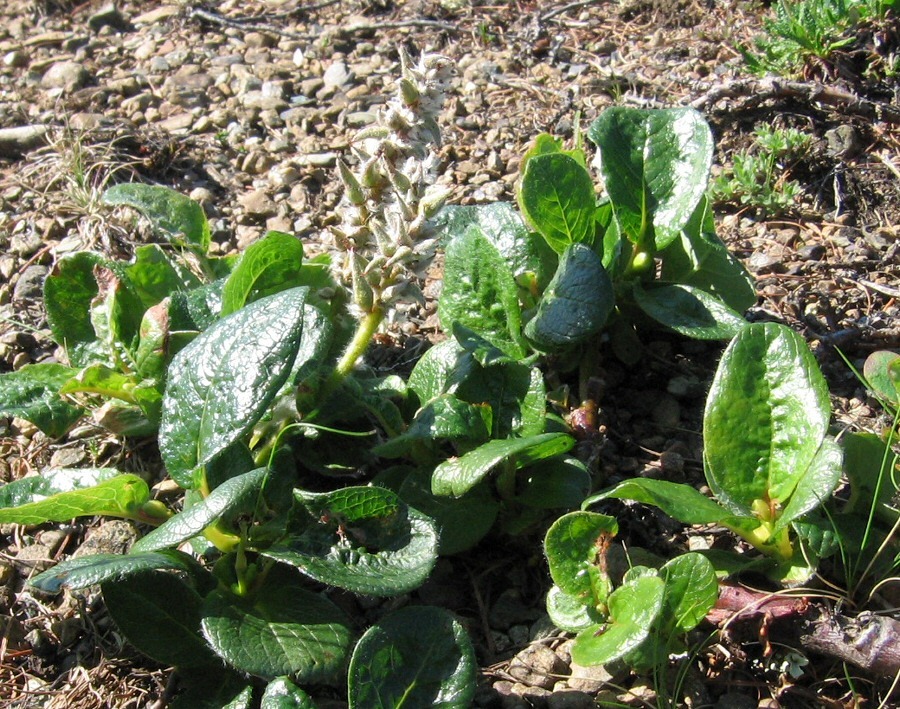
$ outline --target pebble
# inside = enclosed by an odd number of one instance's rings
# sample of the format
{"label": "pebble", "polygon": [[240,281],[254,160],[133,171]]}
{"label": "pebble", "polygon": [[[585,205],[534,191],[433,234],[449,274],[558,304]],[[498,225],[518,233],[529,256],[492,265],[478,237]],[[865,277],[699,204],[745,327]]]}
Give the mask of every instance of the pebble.
{"label": "pebble", "polygon": [[89,74],[82,64],[74,61],[60,61],[52,64],[43,75],[41,79],[41,85],[47,89],[60,89],[66,93],[70,93],[83,87],[89,79]]}
{"label": "pebble", "polygon": [[0,128],[0,157],[11,158],[16,158],[20,157],[30,150],[38,147],[44,143],[47,132],[47,125],[26,125],[16,127]]}
{"label": "pebble", "polygon": [[16,281],[13,291],[13,300],[21,303],[40,298],[43,291],[43,285],[49,270],[46,266],[40,265],[31,265],[24,270]]}
{"label": "pebble", "polygon": [[264,190],[254,190],[241,196],[237,199],[243,208],[246,214],[252,217],[263,218],[274,216],[277,210],[276,204]]}
{"label": "pebble", "polygon": [[568,669],[566,664],[553,650],[542,644],[534,644],[527,647],[516,655],[510,663],[507,672],[519,682],[528,686],[549,689],[553,687],[559,677],[565,674]]}

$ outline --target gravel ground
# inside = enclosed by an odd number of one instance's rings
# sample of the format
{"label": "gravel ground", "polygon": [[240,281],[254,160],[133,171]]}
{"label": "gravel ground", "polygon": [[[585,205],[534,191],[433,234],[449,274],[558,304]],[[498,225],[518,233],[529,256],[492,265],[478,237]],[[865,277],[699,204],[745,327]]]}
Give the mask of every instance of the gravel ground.
{"label": "gravel ground", "polygon": [[[776,218],[740,205],[719,205],[718,232],[757,277],[760,299],[750,318],[783,320],[805,334],[819,357],[834,392],[837,425],[870,429],[880,415],[833,349],[839,345],[857,366],[871,350],[900,345],[898,237],[900,210],[900,132],[892,113],[897,83],[870,80],[842,66],[810,66],[803,87],[819,79],[872,103],[835,100],[752,80],[736,47],[759,33],[764,7],[725,0],[648,0],[576,3],[519,1],[480,5],[476,0],[338,0],[304,5],[292,0],[197,3],[122,2],[115,6],[59,0],[11,0],[0,11],[0,372],[56,357],[40,303],[42,282],[59,256],[84,248],[125,256],[149,235],[132,232],[98,200],[105,185],[137,180],[170,186],[201,202],[211,219],[216,252],[237,252],[270,229],[295,233],[314,254],[340,195],[334,168],[354,132],[370,123],[398,73],[397,46],[443,53],[458,67],[444,115],[443,182],[452,188],[451,203],[468,204],[512,199],[519,161],[530,140],[542,130],[569,139],[608,106],[696,106],[706,113],[717,139],[716,171],[725,170],[759,123],[801,128],[814,136],[810,152],[791,171],[804,190],[790,209]],[[172,688],[170,674],[125,647],[95,595],[42,599],[22,589],[25,578],[73,552],[125,549],[136,531],[123,522],[97,522],[50,528],[0,527],[0,707],[161,707]],[[443,560],[418,598],[456,610],[469,623],[483,667],[477,706],[583,708],[600,699],[640,706],[657,702],[646,681],[572,664],[566,636],[549,627],[542,610],[547,579],[537,537],[462,559]],[[609,365],[600,417],[607,434],[596,464],[608,482],[637,474],[701,481],[699,432],[704,393],[720,348],[663,337],[649,344],[650,362],[638,372]],[[156,476],[160,466],[152,444],[123,441],[87,425],[54,442],[21,420],[0,422],[0,481],[13,480],[46,466],[112,465]],[[751,657],[734,676],[715,668],[716,648],[687,678],[684,701],[692,706],[777,707],[777,679],[750,672]],[[661,552],[690,543],[681,527],[643,509],[623,521],[622,537]],[[428,302],[408,308],[394,335],[420,342],[434,335],[436,281],[427,286]],[[884,54],[896,47],[896,26],[862,29],[854,50],[869,51],[879,29]],[[320,697],[320,706],[343,706],[338,695]],[[802,694],[784,706],[817,706]]]}

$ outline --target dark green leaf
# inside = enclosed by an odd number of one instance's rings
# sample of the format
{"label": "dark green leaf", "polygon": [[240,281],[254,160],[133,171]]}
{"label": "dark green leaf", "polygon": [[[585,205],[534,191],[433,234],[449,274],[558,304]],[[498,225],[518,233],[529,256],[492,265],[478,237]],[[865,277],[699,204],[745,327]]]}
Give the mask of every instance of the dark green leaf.
{"label": "dark green leaf", "polygon": [[448,460],[442,463],[435,469],[432,479],[432,492],[436,495],[446,495],[458,497],[469,491],[490,473],[493,468],[505,461],[511,461],[520,466],[567,452],[574,444],[574,439],[563,433],[548,433],[524,438],[492,440],[467,453],[461,457]]}
{"label": "dark green leaf", "polygon": [[525,335],[541,348],[553,351],[570,347],[584,341],[601,330],[613,309],[615,301],[612,283],[600,259],[593,250],[583,244],[575,244],[568,247],[563,253],[558,269],[539,302],[537,313],[525,328]]}
{"label": "dark green leaf", "polygon": [[173,550],[162,551],[137,554],[99,554],[73,558],[63,562],[31,579],[28,584],[48,593],[56,593],[64,586],[74,589],[82,588],[108,581],[112,582],[140,572],[154,570],[168,570],[187,572],[193,575],[208,573],[187,554]]}
{"label": "dark green leaf", "polygon": [[384,618],[364,634],[353,653],[348,674],[348,697],[350,709],[369,709],[373,707],[390,707],[394,709],[417,709],[421,707],[436,707],[446,709],[464,709],[471,706],[475,691],[477,663],[472,645],[462,624],[447,612],[438,608],[418,606],[401,609]]}
{"label": "dark green leaf", "polygon": [[681,284],[656,285],[645,288],[636,283],[633,292],[635,301],[644,312],[658,322],[684,335],[697,339],[725,340],[736,336],[747,323],[741,316],[715,297],[695,287]]}
{"label": "dark green leaf", "polygon": [[208,251],[211,235],[206,217],[200,204],[169,188],[136,183],[126,184],[122,183],[105,190],[102,198],[104,203],[113,206],[124,205],[135,209],[151,221],[156,228],[170,235],[176,244],[182,243],[204,256]]}
{"label": "dark green leaf", "polygon": [[589,129],[588,136],[599,148],[598,160],[607,190],[621,228],[631,241],[660,251],[676,240],[706,191],[713,150],[712,136],[708,125],[697,111],[689,108],[658,110],[613,107],[605,110]]}
{"label": "dark green leaf", "polygon": [[571,457],[561,457],[545,461],[521,471],[519,475],[519,492],[514,499],[524,505],[541,509],[566,508],[578,508],[590,492],[592,482],[591,477],[586,468],[580,461]]}
{"label": "dark green leaf", "polygon": [[63,522],[81,516],[105,515],[132,518],[139,515],[140,507],[149,500],[149,488],[141,478],[131,474],[124,474],[102,480],[92,487],[82,488],[54,494],[48,497],[11,508],[0,509],[0,523],[13,523],[27,525],[33,525],[51,521]]}
{"label": "dark green leaf", "polygon": [[26,366],[17,371],[0,375],[0,416],[16,416],[29,421],[39,428],[47,435],[54,438],[61,436],[81,417],[84,410],[63,400],[59,393],[61,387],[78,371],[57,363],[38,363]]}
{"label": "dark green leaf", "polygon": [[892,468],[895,464],[893,452],[878,435],[866,433],[847,433],[840,439],[844,450],[843,461],[844,471],[850,483],[850,497],[845,512],[867,515],[873,505],[879,518],[890,524],[895,523],[900,513],[898,507],[897,486],[892,475]]}
{"label": "dark green leaf", "polygon": [[253,705],[253,688],[249,680],[230,669],[220,665],[216,667],[204,667],[202,671],[188,671],[183,674],[179,673],[179,686],[183,691],[176,695],[168,705],[167,709],[250,709]]}
{"label": "dark green leaf", "polygon": [[56,342],[64,347],[71,364],[76,367],[81,367],[95,361],[108,361],[110,354],[104,351],[96,335],[91,319],[91,303],[99,292],[93,269],[106,263],[99,255],[88,252],[79,252],[58,262],[54,270],[46,279],[44,285],[44,304],[50,329]]}
{"label": "dark green leaf", "polygon": [[282,232],[270,231],[260,240],[253,243],[245,251],[223,287],[221,316],[225,316],[238,310],[248,303],[263,297],[300,285],[304,252],[302,244],[298,238]]}
{"label": "dark green leaf", "polygon": [[798,482],[794,490],[778,516],[777,522],[773,530],[774,535],[808,512],[821,505],[828,500],[840,481],[842,470],[842,448],[832,439],[826,436],[810,464]]}
{"label": "dark green leaf", "polygon": [[215,652],[237,670],[267,679],[288,675],[303,683],[319,683],[333,681],[347,661],[352,637],[349,620],[339,608],[323,597],[304,588],[302,578],[293,570],[277,564],[267,576],[265,584],[251,597],[241,598],[225,590],[215,590],[207,596],[203,603],[201,624],[204,636]]}
{"label": "dark green leaf", "polygon": [[188,269],[183,266],[176,266],[156,243],[138,247],[135,251],[134,262],[125,268],[125,274],[141,300],[145,309],[154,306],[175,292],[189,290],[201,285],[200,280]]}
{"label": "dark green leaf", "polygon": [[280,677],[269,682],[261,699],[260,709],[315,709],[315,705],[307,694],[286,677]]}
{"label": "dark green leaf", "polygon": [[231,514],[236,510],[254,507],[263,481],[269,469],[264,467],[228,479],[212,491],[203,501],[188,508],[171,518],[135,543],[133,552],[154,551],[175,546],[201,533],[210,525],[224,516]]}
{"label": "dark green leaf", "polygon": [[592,179],[585,167],[572,157],[561,152],[536,155],[527,161],[519,194],[519,203],[523,212],[529,221],[557,253],[563,253],[569,245],[583,243],[589,246],[593,243],[597,230],[595,219],[596,198]]}
{"label": "dark green leaf", "polygon": [[491,413],[492,437],[501,438],[513,435],[528,436],[540,434],[544,431],[546,408],[546,393],[542,374],[538,368],[516,363],[485,368],[474,368],[456,389],[456,396],[475,405],[490,407]]}
{"label": "dark green leaf", "polygon": [[565,593],[558,586],[553,585],[546,595],[546,609],[552,623],[558,628],[567,632],[577,633],[591,626],[595,627],[604,620],[604,615],[598,612],[592,603],[587,603],[574,596]]}
{"label": "dark green leaf", "polygon": [[213,457],[248,432],[262,416],[289,376],[301,339],[306,288],[297,288],[264,298],[221,320],[194,340],[175,357],[169,371],[159,435],[160,449],[170,475],[183,487],[193,487],[193,469],[209,462]]}
{"label": "dark green leaf", "polygon": [[720,361],[707,401],[704,418],[705,464],[707,480],[718,500],[740,515],[750,515],[755,500],[764,500],[771,504],[785,504],[817,455],[827,430],[831,412],[828,388],[815,360],[803,339],[787,327],[772,323],[748,325],[729,345]]}
{"label": "dark green leaf", "polygon": [[449,339],[439,343],[427,351],[416,364],[408,380],[408,386],[416,394],[423,405],[441,395],[453,392],[460,382],[478,367],[473,357],[461,347],[455,339]]}
{"label": "dark green leaf", "polygon": [[132,573],[125,577],[103,582],[101,588],[107,609],[118,627],[138,650],[160,663],[182,667],[193,667],[216,664],[217,659],[200,635],[201,609],[202,600],[199,594],[175,574],[156,570],[146,570]]}
{"label": "dark green leaf", "polygon": [[642,478],[626,480],[612,488],[592,496],[583,502],[583,508],[600,500],[610,498],[631,500],[656,506],[668,515],[687,524],[717,524],[732,516],[730,512],[689,485],[675,483],[667,481]]}
{"label": "dark green leaf", "polygon": [[562,592],[588,605],[604,604],[611,589],[611,582],[606,566],[606,551],[611,540],[619,531],[615,518],[602,514],[580,511],[566,514],[555,521],[545,536],[544,545],[551,576]]}
{"label": "dark green leaf", "polygon": [[516,285],[511,270],[499,253],[478,228],[473,226],[461,236],[455,238],[447,245],[443,285],[438,307],[439,316],[444,330],[451,331],[454,323],[462,324],[514,358],[522,358],[525,353],[521,332],[521,320]]}

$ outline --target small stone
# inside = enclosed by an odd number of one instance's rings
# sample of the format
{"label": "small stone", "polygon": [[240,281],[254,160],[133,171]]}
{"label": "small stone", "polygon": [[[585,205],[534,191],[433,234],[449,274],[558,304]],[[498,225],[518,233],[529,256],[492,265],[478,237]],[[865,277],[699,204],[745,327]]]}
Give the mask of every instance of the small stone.
{"label": "small stone", "polygon": [[677,375],[670,380],[667,385],[667,392],[677,398],[693,398],[704,395],[703,387],[697,378],[692,376]]}
{"label": "small stone", "polygon": [[84,462],[87,457],[86,453],[82,448],[76,447],[66,447],[55,450],[49,462],[52,468],[73,468]]}
{"label": "small stone", "polygon": [[27,258],[36,253],[39,249],[43,247],[43,242],[39,234],[30,231],[24,233],[16,234],[11,238],[8,250],[13,253],[23,258]]}
{"label": "small stone", "polygon": [[28,55],[26,53],[19,50],[13,50],[3,56],[3,65],[15,68],[21,68],[28,65],[29,61]]}
{"label": "small stone", "polygon": [[747,267],[753,272],[759,274],[778,272],[783,270],[784,266],[781,259],[764,252],[757,252],[753,253],[748,260]]}
{"label": "small stone", "polygon": [[175,4],[163,5],[140,15],[134,18],[134,24],[139,25],[152,25],[178,15],[182,12],[182,6]]}
{"label": "small stone", "polygon": [[79,63],[74,61],[60,61],[51,65],[41,78],[41,86],[47,89],[61,89],[65,92],[72,92],[83,87],[89,79],[88,71]]}
{"label": "small stone", "polygon": [[680,406],[677,400],[669,394],[663,394],[653,409],[652,414],[653,421],[659,425],[665,427],[675,428],[679,426],[680,422]]}
{"label": "small stone", "polygon": [[797,250],[797,254],[803,261],[821,261],[824,257],[826,253],[826,249],[824,245],[820,244],[810,244],[804,246]]}
{"label": "small stone", "polygon": [[92,532],[81,546],[71,556],[75,558],[96,554],[126,554],[138,537],[137,529],[131,523],[120,520],[112,520],[103,523]]}
{"label": "small stone", "polygon": [[247,46],[255,48],[269,48],[273,47],[277,44],[277,40],[275,36],[269,33],[255,32],[249,32],[244,35],[243,39]]}
{"label": "small stone", "polygon": [[604,665],[587,666],[583,666],[573,662],[570,667],[571,675],[567,681],[568,686],[572,689],[588,693],[595,693],[607,685],[616,681],[617,677],[609,672]]}
{"label": "small stone", "polygon": [[336,61],[327,68],[322,77],[323,85],[324,89],[339,89],[349,81],[351,76],[346,64],[340,61]]}
{"label": "small stone", "polygon": [[156,123],[156,127],[170,133],[179,133],[188,131],[192,126],[195,118],[189,113],[178,113]]}
{"label": "small stone", "polygon": [[205,208],[207,208],[214,203],[214,195],[209,189],[202,187],[196,187],[189,194],[189,198],[197,202]]}
{"label": "small stone", "polygon": [[555,691],[547,700],[548,709],[591,709],[596,706],[593,698],[590,694],[575,690],[565,689]]}
{"label": "small stone", "polygon": [[88,25],[93,32],[98,32],[105,27],[109,27],[115,30],[124,31],[131,29],[130,21],[118,10],[115,3],[110,2],[104,5],[92,14],[88,20]]}
{"label": "small stone", "polygon": [[28,151],[43,144],[47,133],[47,125],[27,125],[23,126],[4,128],[0,129],[0,157],[16,158],[21,156]]}
{"label": "small stone", "polygon": [[255,217],[262,218],[266,218],[276,215],[277,208],[274,202],[264,190],[256,190],[242,195],[238,199],[239,203],[243,206],[246,214]]}
{"label": "small stone", "polygon": [[661,469],[667,478],[673,475],[681,475],[684,470],[684,457],[679,453],[672,451],[665,451],[660,454],[659,461]]}
{"label": "small stone", "polygon": [[521,683],[531,687],[552,688],[559,677],[563,675],[567,669],[565,662],[550,648],[541,644],[534,644],[527,647],[516,655],[511,662],[508,669],[508,673]]}

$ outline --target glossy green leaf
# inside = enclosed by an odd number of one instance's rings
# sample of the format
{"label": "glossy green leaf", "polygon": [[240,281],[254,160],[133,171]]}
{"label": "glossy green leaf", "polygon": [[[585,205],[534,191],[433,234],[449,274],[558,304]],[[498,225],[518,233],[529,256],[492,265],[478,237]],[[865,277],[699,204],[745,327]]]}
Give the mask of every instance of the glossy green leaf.
{"label": "glossy green leaf", "polygon": [[830,399],[826,383],[813,356],[802,338],[787,327],[772,323],[748,325],[729,345],[721,359],[708,396],[704,417],[705,465],[707,480],[718,500],[738,514],[749,515],[755,499],[784,505],[813,462],[825,437],[830,417]]}
{"label": "glossy green leaf", "polygon": [[534,282],[541,291],[553,275],[556,262],[556,255],[541,237],[530,231],[513,205],[506,202],[493,202],[488,204],[462,206],[450,205],[443,208],[435,220],[435,227],[446,242],[457,236],[464,235],[470,226],[475,225],[487,239],[498,251],[509,267],[517,283]]}
{"label": "glossy green leaf", "polygon": [[10,508],[41,501],[53,495],[91,487],[119,475],[119,471],[111,468],[51,468],[38,475],[31,475],[11,482],[0,487],[0,508]]}
{"label": "glossy green leaf", "polygon": [[73,589],[83,588],[108,581],[113,582],[144,571],[161,570],[169,570],[185,572],[194,575],[207,573],[196,561],[186,554],[173,550],[136,554],[98,554],[72,558],[63,562],[31,579],[28,584],[48,593],[56,593],[64,586]]}
{"label": "glossy green leaf", "polygon": [[517,488],[521,491],[514,497],[520,504],[541,509],[568,508],[578,508],[587,496],[592,486],[592,479],[585,465],[575,458],[566,456],[540,462],[519,472]]}
{"label": "glossy green leaf", "polygon": [[432,494],[459,497],[474,487],[502,462],[508,461],[520,467],[532,462],[567,452],[574,444],[574,439],[563,433],[548,433],[524,438],[491,440],[460,457],[448,460],[437,466],[432,477]]}
{"label": "glossy green leaf", "polygon": [[133,393],[138,383],[133,377],[101,364],[92,364],[78,372],[67,381],[60,389],[60,393],[64,394],[81,393],[93,394],[108,398],[117,398],[130,403],[137,403]]}
{"label": "glossy green leaf", "polygon": [[304,253],[302,242],[292,235],[276,231],[270,231],[264,237],[247,248],[225,283],[223,290],[221,315],[225,316],[238,310],[248,303],[258,299],[302,284],[301,278]]}
{"label": "glossy green leaf", "polygon": [[463,625],[446,611],[433,607],[413,606],[396,611],[381,620],[363,635],[353,653],[348,673],[348,699],[350,709],[369,709],[373,707],[390,707],[394,709],[416,709],[420,707],[435,707],[447,709],[465,709],[471,706],[475,691],[477,664],[473,648]]}
{"label": "glossy green leaf", "polygon": [[140,552],[157,550],[175,546],[201,533],[210,525],[222,517],[244,508],[252,509],[255,505],[263,482],[268,472],[268,468],[263,467],[228,479],[216,488],[201,502],[192,506],[177,514],[136,542],[132,550]]}
{"label": "glossy green leaf", "polygon": [[892,468],[896,465],[892,451],[878,435],[867,433],[856,433],[846,432],[841,439],[841,444],[844,451],[843,460],[844,471],[850,483],[850,495],[845,512],[868,515],[873,504],[877,516],[889,524],[896,522],[899,514],[896,479],[892,474]]}
{"label": "glossy green leaf", "polygon": [[176,244],[183,243],[204,256],[208,251],[211,237],[209,225],[203,210],[199,203],[169,188],[137,183],[122,184],[112,186],[104,192],[102,199],[105,204],[113,206],[127,206],[137,210],[153,223],[156,228],[168,234]]}
{"label": "glossy green leaf", "polygon": [[587,135],[599,148],[597,160],[620,227],[632,242],[662,250],[677,239],[706,191],[713,150],[713,141],[709,126],[698,111],[688,108],[660,110],[612,107],[605,110],[590,127]]}
{"label": "glossy green leaf", "polygon": [[774,535],[808,512],[823,504],[828,500],[840,481],[842,470],[842,449],[833,439],[826,437],[808,467],[798,481],[794,490],[778,516],[777,522],[773,530]]}
{"label": "glossy green leaf", "polygon": [[426,580],[437,560],[438,535],[436,526],[431,519],[409,507],[392,491],[377,487],[348,487],[329,493],[315,494],[305,493],[299,496],[310,511],[312,520],[304,531],[290,536],[260,553],[292,566],[318,581],[358,593],[376,596],[390,596],[414,590]]}
{"label": "glossy green leaf", "polygon": [[603,664],[622,657],[640,646],[648,637],[662,609],[665,592],[665,584],[659,576],[646,575],[637,578],[617,588],[608,598],[609,617],[607,625],[587,628],[577,635],[572,650],[572,658],[576,663],[587,666]]}
{"label": "glossy green leaf", "polygon": [[584,341],[601,330],[613,310],[615,299],[612,283],[600,259],[592,249],[583,244],[575,244],[566,248],[560,260],[558,269],[539,302],[536,314],[525,326],[525,335],[542,349],[554,351],[570,347]]}
{"label": "glossy green leaf", "polygon": [[466,377],[478,368],[473,356],[461,347],[455,339],[448,339],[428,349],[417,362],[410,375],[408,382],[409,388],[416,394],[423,405],[441,395],[453,392]]}
{"label": "glossy green leaf", "polygon": [[678,556],[666,563],[661,569],[665,582],[664,612],[661,619],[665,626],[674,628],[676,632],[683,633],[693,629],[703,620],[715,604],[718,598],[719,585],[715,570],[709,560],[697,553],[687,553]]}
{"label": "glossy green leaf", "polygon": [[593,603],[586,602],[561,590],[558,585],[553,585],[546,595],[546,608],[551,621],[557,628],[573,633],[577,633],[591,626],[595,627],[604,620],[604,616],[597,611]]}
{"label": "glossy green leaf", "polygon": [[315,705],[306,692],[297,686],[286,677],[279,677],[268,683],[261,699],[260,709],[315,709]]}
{"label": "glossy green leaf", "polygon": [[871,353],[865,361],[863,368],[863,375],[869,388],[873,391],[875,395],[895,406],[900,405],[900,354],[895,352],[880,350]]}
{"label": "glossy green leaf", "polygon": [[630,500],[656,506],[668,515],[686,524],[718,524],[733,516],[729,511],[704,495],[691,486],[667,481],[644,478],[632,478],[624,481],[610,489],[589,497],[582,505],[586,507],[603,499],[611,498]]}
{"label": "glossy green leaf", "polygon": [[160,383],[164,382],[167,368],[172,355],[171,346],[170,316],[169,309],[171,304],[170,300],[166,299],[145,310],[140,324],[138,342],[134,352],[134,364],[136,373],[138,377]]}
{"label": "glossy green leaf", "polygon": [[714,216],[708,199],[704,197],[681,233],[660,255],[662,259],[660,276],[663,281],[693,286],[714,296],[738,313],[742,313],[756,303],[756,291],[754,279],[741,262],[729,250],[716,234]]}
{"label": "glossy green leaf", "polygon": [[15,416],[29,421],[39,428],[47,435],[54,438],[61,436],[80,418],[83,412],[81,408],[67,402],[59,394],[60,388],[78,371],[63,365],[54,363],[39,363],[26,366],[16,371],[0,375],[0,416],[9,417]]}
{"label": "glossy green leaf", "polygon": [[452,337],[457,341],[464,351],[472,355],[475,361],[483,367],[491,367],[496,365],[509,364],[517,362],[516,358],[512,357],[492,344],[477,333],[457,322],[452,325]]}
{"label": "glossy green leaf", "polygon": [[56,493],[48,497],[23,504],[13,508],[0,508],[0,523],[13,523],[27,525],[34,525],[50,521],[61,522],[81,516],[104,515],[130,518],[139,515],[140,507],[149,500],[149,488],[141,478],[131,474],[124,474],[102,480],[94,486]]}
{"label": "glossy green leaf", "polygon": [[489,242],[478,228],[473,226],[461,236],[454,238],[446,247],[443,287],[438,304],[440,321],[445,330],[451,331],[454,323],[459,323],[472,330],[514,358],[521,358],[525,353],[521,332],[521,319],[516,286],[511,269],[501,256],[496,247]]}
{"label": "glossy green leaf", "polygon": [[293,570],[277,564],[267,576],[266,581],[253,596],[241,598],[224,589],[216,589],[206,597],[203,604],[201,625],[204,636],[215,652],[237,670],[267,679],[288,675],[302,683],[333,682],[347,661],[352,638],[349,620],[341,610],[325,598],[304,588],[302,577]]}
{"label": "glossy green leaf", "polygon": [[158,244],[148,244],[136,248],[134,262],[125,267],[125,275],[142,301],[144,309],[150,308],[176,292],[188,290],[202,285],[200,279],[184,266],[172,261]]}
{"label": "glossy green leaf", "polygon": [[448,394],[434,399],[416,413],[415,417],[406,431],[401,435],[391,439],[375,448],[373,452],[382,457],[398,457],[405,454],[413,443],[417,441],[429,442],[438,439],[483,442],[490,437],[491,412],[488,407],[473,405]]}
{"label": "glossy green leaf", "polygon": [[221,320],[195,339],[175,357],[169,371],[159,435],[160,449],[170,475],[184,488],[194,486],[193,471],[197,466],[206,464],[217,454],[244,435],[256,424],[288,378],[301,340],[306,288],[297,288],[264,298]]}
{"label": "glossy green leaf", "polygon": [[194,667],[217,664],[218,660],[200,635],[201,609],[202,600],[199,594],[175,574],[156,570],[145,570],[101,584],[105,605],[116,624],[133,646],[159,663],[181,667]]}
{"label": "glossy green leaf", "polygon": [[516,363],[483,368],[473,368],[456,388],[456,397],[476,405],[490,407],[493,438],[502,438],[513,435],[527,436],[538,435],[544,431],[546,408],[546,393],[542,374],[538,368]]}
{"label": "glossy green leaf", "polygon": [[167,704],[167,709],[251,709],[253,705],[253,687],[247,678],[220,664],[218,667],[204,667],[202,671],[187,672],[179,674],[179,684],[182,690]]}
{"label": "glossy green leaf", "polygon": [[606,551],[611,540],[619,532],[616,519],[606,515],[583,511],[567,513],[555,521],[548,530],[543,543],[552,579],[562,592],[589,605],[605,602],[611,590],[611,582],[606,566]]}
{"label": "glossy green leaf", "polygon": [[563,253],[571,244],[582,243],[589,246],[593,243],[597,230],[595,219],[596,198],[592,179],[586,168],[571,156],[560,152],[537,155],[527,161],[518,197],[519,204],[527,219],[557,253]]}
{"label": "glossy green leaf", "polygon": [[661,324],[689,337],[696,339],[725,340],[736,336],[747,323],[742,317],[717,298],[695,287],[681,284],[656,285],[645,288],[636,283],[633,290],[635,302],[649,316]]}
{"label": "glossy green leaf", "polygon": [[107,262],[98,255],[90,252],[80,252],[59,261],[53,271],[46,279],[44,285],[44,305],[53,339],[65,349],[70,362],[74,367],[81,367],[95,361],[108,361],[110,354],[104,351],[96,335],[91,319],[91,303],[99,292],[93,269]]}

